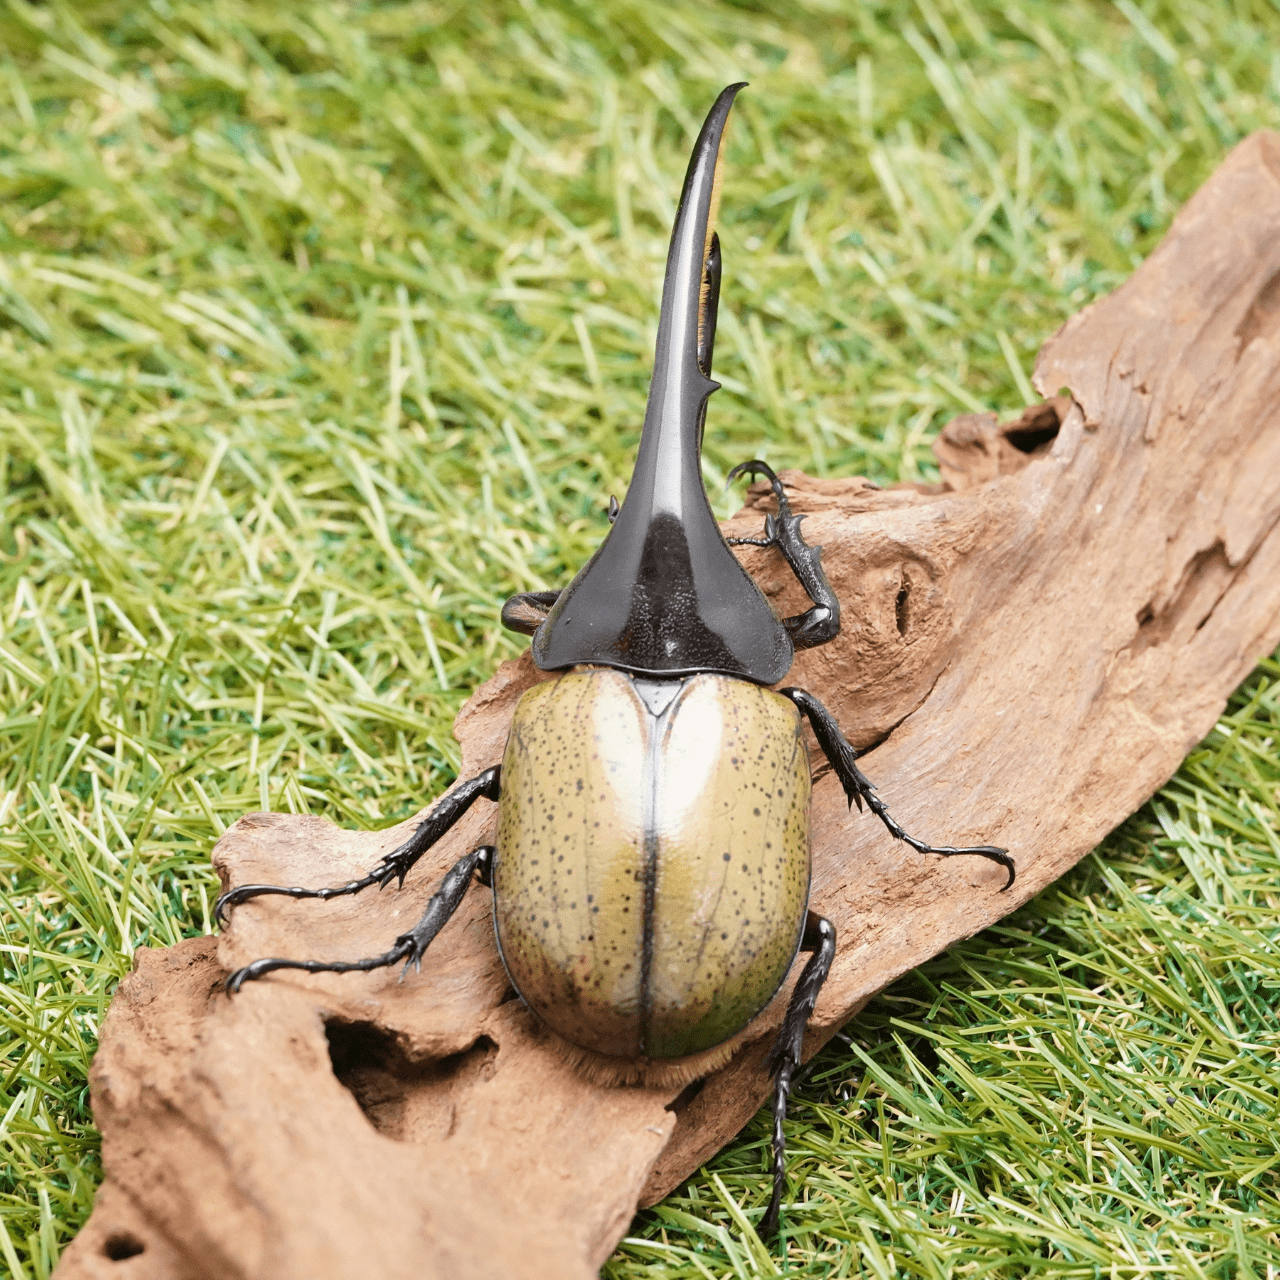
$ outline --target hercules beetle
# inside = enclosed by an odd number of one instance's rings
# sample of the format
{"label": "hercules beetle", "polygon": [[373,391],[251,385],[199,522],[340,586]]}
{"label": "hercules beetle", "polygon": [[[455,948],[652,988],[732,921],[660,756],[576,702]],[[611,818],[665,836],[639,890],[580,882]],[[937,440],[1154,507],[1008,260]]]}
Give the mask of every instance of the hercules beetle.
{"label": "hercules beetle", "polygon": [[840,605],[778,479],[764,462],[748,461],[729,473],[765,475],[778,502],[761,538],[733,540],[778,550],[813,603],[806,612],[780,620],[735,557],[713,518],[699,470],[718,306],[722,259],[713,227],[724,129],[739,83],[720,93],[697,139],[676,217],[666,269],[653,374],[634,477],[605,541],[565,590],[518,594],[502,608],[504,625],[531,636],[536,666],[561,675],[527,690],[516,707],[502,763],[458,785],[433,808],[411,836],[362,878],[332,889],[242,884],[220,897],[217,912],[264,893],[327,900],[398,880],[482,796],[499,804],[496,844],[467,852],[446,875],[417,925],[382,955],[355,961],[258,960],[230,975],[229,992],[278,968],[338,973],[417,963],[476,878],[491,888],[497,944],[514,988],[533,1011],[579,1055],[579,1064],[601,1079],[675,1083],[697,1079],[725,1061],[781,987],[799,950],[813,953],[794,988],[768,1067],[774,1079],[773,1192],[760,1232],[776,1230],[785,1174],[783,1119],[807,1021],[835,956],[835,927],[808,909],[810,768],[800,720],[807,717],[851,804],[866,804],[893,835],[921,853],[981,855],[1016,873],[1005,849],[935,847],[909,836],[887,812],[833,718],[812,695],[796,687],[771,691],[792,666],[794,649],[826,644],[839,633]]}

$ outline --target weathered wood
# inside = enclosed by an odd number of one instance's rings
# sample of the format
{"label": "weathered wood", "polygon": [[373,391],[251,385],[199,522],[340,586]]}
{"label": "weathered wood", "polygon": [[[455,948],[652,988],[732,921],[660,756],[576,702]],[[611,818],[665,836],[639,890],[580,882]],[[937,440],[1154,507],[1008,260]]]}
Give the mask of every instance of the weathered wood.
{"label": "weathered wood", "polygon": [[[1005,428],[981,414],[952,422],[937,447],[947,485],[935,491],[785,476],[844,605],[845,631],[836,644],[801,655],[788,681],[816,691],[867,753],[863,766],[905,827],[927,838],[1008,845],[1019,861],[1016,888],[1001,895],[1002,871],[982,861],[924,858],[894,844],[874,819],[849,812],[834,776],[819,777],[814,796],[814,904],[839,927],[839,955],[813,1021],[810,1050],[895,977],[1002,916],[1058,877],[1163,783],[1214,722],[1230,692],[1280,636],[1280,136],[1259,133],[1240,145],[1180,215],[1160,248],[1121,290],[1072,319],[1040,352],[1035,385],[1056,399]],[[421,975],[274,975],[230,1001],[218,994],[222,972],[263,954],[354,957],[379,951],[419,913],[438,875],[492,829],[492,807],[479,805],[403,887],[323,905],[261,898],[239,909],[225,935],[146,954],[115,997],[93,1072],[95,1114],[104,1134],[105,1185],[93,1218],[63,1259],[59,1277],[213,1277],[588,1277],[608,1254],[638,1205],[663,1195],[741,1128],[766,1092],[759,1060],[782,1011],[778,1001],[757,1021],[758,1038],[677,1112],[669,1090],[600,1088],[581,1080],[510,992],[493,944],[487,892],[475,891],[429,952]],[[247,815],[220,841],[213,857],[226,882],[339,883],[366,870],[403,832],[353,833],[305,816]],[[504,666],[457,718],[467,776],[498,760],[513,701],[537,676],[526,659]],[[773,553],[746,551],[744,559],[785,613],[803,604]],[[770,500],[758,490],[730,530],[756,531]]]}

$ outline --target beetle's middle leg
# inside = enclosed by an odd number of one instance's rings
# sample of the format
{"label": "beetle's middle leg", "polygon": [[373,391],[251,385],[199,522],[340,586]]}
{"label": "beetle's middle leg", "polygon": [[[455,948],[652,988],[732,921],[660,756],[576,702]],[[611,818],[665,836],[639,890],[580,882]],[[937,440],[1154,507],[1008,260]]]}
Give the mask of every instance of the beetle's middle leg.
{"label": "beetle's middle leg", "polygon": [[1002,892],[1013,886],[1016,870],[1014,861],[1006,849],[992,846],[959,847],[930,845],[910,835],[895,820],[871,783],[856,765],[857,752],[844,737],[831,713],[812,695],[801,689],[792,687],[778,690],[781,695],[788,698],[809,719],[819,744],[833,767],[851,805],[857,803],[860,810],[864,801],[895,838],[902,840],[916,851],[944,856],[971,855],[981,856],[999,864],[1007,870],[1008,878]]}
{"label": "beetle's middle leg", "polygon": [[396,878],[402,886],[406,874],[423,854],[461,819],[477,798],[483,797],[496,802],[500,794],[500,766],[494,766],[479,775],[460,784],[437,803],[405,842],[390,852],[365,876],[338,887],[314,889],[260,884],[240,885],[221,895],[215,905],[215,918],[223,921],[227,909],[253,897],[271,895],[326,900],[355,894],[375,884],[382,888]]}
{"label": "beetle's middle leg", "polygon": [[302,961],[279,958],[262,958],[234,972],[227,980],[226,989],[229,994],[236,994],[245,982],[255,980],[270,972],[281,969],[296,969],[311,973],[369,971],[393,965],[404,959],[406,972],[410,964],[419,969],[421,959],[428,946],[459,906],[474,877],[491,887],[492,867],[495,850],[493,846],[484,846],[467,853],[452,867],[428,902],[422,918],[411,931],[397,938],[392,948],[381,955],[356,961]]}
{"label": "beetle's middle leg", "polygon": [[761,1238],[767,1240],[776,1232],[786,1175],[784,1122],[786,1117],[788,1098],[794,1074],[800,1066],[805,1028],[812,1013],[819,993],[829,974],[835,954],[836,931],[831,922],[811,911],[808,915],[800,950],[813,952],[793,991],[782,1028],[766,1063],[766,1069],[774,1078],[773,1117],[773,1187],[769,1206],[759,1228]]}
{"label": "beetle's middle leg", "polygon": [[782,483],[766,462],[751,459],[734,467],[727,478],[730,483],[742,475],[763,475],[769,481],[778,505],[778,516],[765,515],[765,538],[730,538],[728,544],[777,547],[812,602],[812,607],[804,613],[783,619],[783,623],[796,649],[812,648],[826,643],[835,638],[840,629],[840,603],[820,564],[821,547],[808,546],[799,530],[804,516],[793,515]]}

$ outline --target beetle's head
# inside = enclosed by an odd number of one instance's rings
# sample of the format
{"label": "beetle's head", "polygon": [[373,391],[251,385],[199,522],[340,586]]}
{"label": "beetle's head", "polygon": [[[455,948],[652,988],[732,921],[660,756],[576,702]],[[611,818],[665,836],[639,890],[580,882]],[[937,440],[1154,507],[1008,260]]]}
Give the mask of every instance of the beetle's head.
{"label": "beetle's head", "polygon": [[710,508],[701,477],[700,448],[708,396],[720,386],[710,378],[720,288],[720,253],[715,223],[726,122],[741,83],[721,92],[700,131],[688,168],[668,254],[652,379],[635,472],[624,503],[605,542],[564,592],[533,638],[535,664],[549,670],[590,663],[658,676],[720,671],[768,685],[782,679],[791,665],[792,643],[770,606],[723,539]]}

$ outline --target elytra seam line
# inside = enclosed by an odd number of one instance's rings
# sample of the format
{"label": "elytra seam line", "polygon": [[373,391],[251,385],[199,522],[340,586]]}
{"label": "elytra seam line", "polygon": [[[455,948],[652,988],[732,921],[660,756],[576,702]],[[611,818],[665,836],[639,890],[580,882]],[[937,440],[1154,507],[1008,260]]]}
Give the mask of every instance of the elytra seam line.
{"label": "elytra seam line", "polygon": [[641,1054],[647,1056],[652,1012],[651,976],[654,948],[657,862],[659,845],[658,826],[658,783],[664,740],[673,713],[681,700],[682,687],[669,701],[658,716],[654,716],[643,699],[639,699],[651,732],[641,784],[646,798],[644,817],[644,896],[640,986]]}

